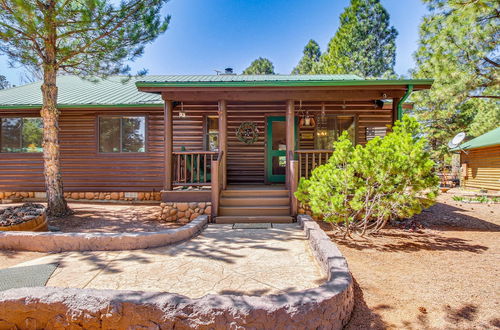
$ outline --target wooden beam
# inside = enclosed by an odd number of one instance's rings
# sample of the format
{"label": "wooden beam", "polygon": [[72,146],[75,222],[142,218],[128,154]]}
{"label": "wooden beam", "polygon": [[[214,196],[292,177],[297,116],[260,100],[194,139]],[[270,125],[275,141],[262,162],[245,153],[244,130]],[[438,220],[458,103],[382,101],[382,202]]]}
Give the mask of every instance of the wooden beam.
{"label": "wooden beam", "polygon": [[393,98],[392,107],[392,125],[391,125],[392,127],[397,119],[397,115],[398,111],[397,108],[399,101],[400,103],[400,98]]}
{"label": "wooden beam", "polygon": [[164,190],[168,191],[172,190],[173,161],[173,102],[170,100],[165,100],[164,111],[164,156]]}
{"label": "wooden beam", "polygon": [[219,100],[218,105],[218,109],[219,139],[219,149],[223,152],[222,156],[222,160],[223,177],[221,178],[222,182],[223,189],[226,189],[227,185],[227,102],[224,100]]}
{"label": "wooden beam", "polygon": [[373,90],[325,91],[312,90],[308,91],[275,91],[237,91],[233,92],[223,91],[218,92],[202,91],[178,91],[172,92],[170,91],[162,93],[164,99],[172,99],[189,102],[190,101],[201,102],[199,101],[216,102],[219,100],[234,101],[251,101],[258,102],[279,101],[281,102],[292,99],[301,99],[304,101],[321,101],[325,102],[332,101],[369,101],[381,99],[385,93],[388,98],[402,97],[405,92],[401,90],[384,91],[384,90],[379,91]]}
{"label": "wooden beam", "polygon": [[288,189],[291,189],[291,184],[290,171],[291,161],[293,158],[293,153],[295,149],[295,104],[294,100],[288,100],[286,108],[286,182]]}

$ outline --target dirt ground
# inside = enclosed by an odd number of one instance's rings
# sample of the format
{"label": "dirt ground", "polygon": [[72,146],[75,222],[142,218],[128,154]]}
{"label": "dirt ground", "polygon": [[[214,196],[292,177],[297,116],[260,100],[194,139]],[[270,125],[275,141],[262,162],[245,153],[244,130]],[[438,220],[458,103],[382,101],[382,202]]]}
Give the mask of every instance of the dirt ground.
{"label": "dirt ground", "polygon": [[414,218],[424,225],[424,229],[413,232],[397,228],[387,229],[375,237],[344,240],[333,238],[346,258],[355,280],[356,292],[356,306],[351,320],[345,329],[500,329],[500,204],[469,204],[454,201],[451,197],[459,191],[451,191],[438,197],[438,203]]}
{"label": "dirt ground", "polygon": [[[56,219],[49,219],[49,226],[57,227],[61,232],[146,232],[162,230],[182,226],[182,224],[159,221],[158,216],[161,211],[160,206],[151,205],[113,204],[103,204],[69,203],[70,208],[76,213],[67,217]],[[6,207],[21,204],[5,204],[0,207]]]}

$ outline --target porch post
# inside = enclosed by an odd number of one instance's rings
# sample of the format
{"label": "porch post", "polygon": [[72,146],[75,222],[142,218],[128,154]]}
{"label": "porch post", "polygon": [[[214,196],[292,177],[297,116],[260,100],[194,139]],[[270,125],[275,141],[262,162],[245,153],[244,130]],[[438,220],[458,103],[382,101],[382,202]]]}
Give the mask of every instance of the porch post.
{"label": "porch post", "polygon": [[170,100],[165,100],[164,111],[164,139],[165,147],[164,158],[164,190],[168,191],[173,189],[172,181],[173,165],[173,102]]}
{"label": "porch post", "polygon": [[398,105],[400,101],[400,98],[393,98],[392,109],[392,127],[394,124],[396,120],[397,122],[398,110]]}
{"label": "porch post", "polygon": [[219,179],[222,180],[222,188],[226,190],[227,182],[227,104],[226,100],[219,100],[218,105],[219,114],[218,118],[219,130],[219,150],[222,151],[222,178]]}
{"label": "porch post", "polygon": [[286,110],[286,184],[288,189],[291,189],[292,187],[290,180],[290,168],[291,160],[293,160],[293,156],[295,148],[295,113],[294,104],[295,104],[294,100],[288,100]]}

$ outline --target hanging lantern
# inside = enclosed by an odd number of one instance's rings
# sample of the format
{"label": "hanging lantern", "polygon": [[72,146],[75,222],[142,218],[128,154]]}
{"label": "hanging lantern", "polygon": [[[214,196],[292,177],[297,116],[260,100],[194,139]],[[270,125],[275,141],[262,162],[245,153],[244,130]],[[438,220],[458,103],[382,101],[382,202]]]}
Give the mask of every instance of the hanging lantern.
{"label": "hanging lantern", "polygon": [[[308,111],[306,111],[305,114],[302,115],[299,121],[299,128],[307,127],[310,128],[314,128],[316,124],[315,121],[314,116],[310,116]],[[300,113],[304,113],[304,111],[302,109],[302,102],[300,99],[299,111]]]}

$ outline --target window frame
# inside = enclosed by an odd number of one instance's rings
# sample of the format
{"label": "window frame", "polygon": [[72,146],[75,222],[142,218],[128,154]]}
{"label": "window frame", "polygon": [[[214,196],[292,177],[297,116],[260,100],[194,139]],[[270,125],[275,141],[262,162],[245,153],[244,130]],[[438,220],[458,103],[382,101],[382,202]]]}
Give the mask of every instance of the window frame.
{"label": "window frame", "polygon": [[[215,114],[214,115],[210,114],[205,114],[203,118],[203,150],[206,151],[210,151],[209,148],[209,138],[208,140],[209,134],[209,127],[208,129],[209,118],[216,118],[218,123],[219,115]],[[218,137],[219,147],[218,149],[220,149],[220,127],[218,127],[218,134],[217,132]]]}
{"label": "window frame", "polygon": [[[41,116],[33,114],[25,114],[21,115],[15,114],[11,114],[13,115],[1,115],[0,118],[0,154],[2,154],[2,156],[13,155],[39,155],[43,154],[43,119]],[[42,151],[30,152],[20,151],[22,152],[2,152],[1,129],[2,131],[1,122],[3,118],[18,118],[22,119],[27,118],[38,118],[42,120],[42,139],[41,143],[42,147]],[[22,135],[22,131],[21,129],[21,133]]]}
{"label": "window frame", "polygon": [[[359,117],[358,114],[340,113],[336,114],[325,114],[326,119],[327,118],[335,118],[335,130],[337,133],[338,129],[338,122],[337,117],[352,117],[354,121],[354,146],[355,146],[360,143],[359,142],[358,125],[358,121]],[[321,115],[319,115],[316,119],[316,124],[314,130],[314,149],[316,149],[318,136],[317,133]],[[332,149],[323,149],[326,150],[334,150]]]}
{"label": "window frame", "polygon": [[[143,155],[149,152],[149,129],[148,131],[149,123],[149,118],[148,114],[141,114],[133,113],[129,114],[117,113],[105,113],[96,115],[96,150],[97,154],[103,154],[108,156],[117,155]],[[125,117],[140,117],[144,118],[145,127],[144,140],[144,152],[122,152],[122,127],[121,118]],[[120,152],[105,152],[100,150],[100,118],[120,117]]]}

